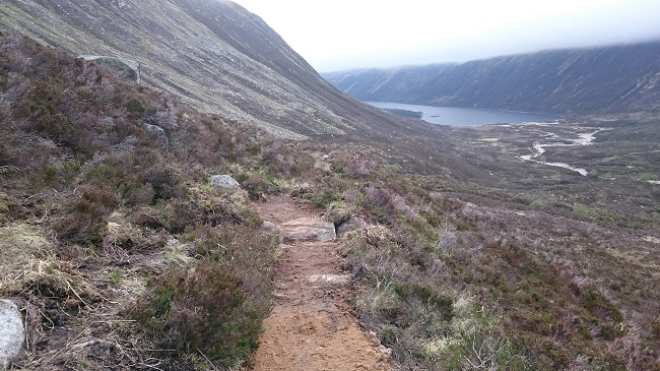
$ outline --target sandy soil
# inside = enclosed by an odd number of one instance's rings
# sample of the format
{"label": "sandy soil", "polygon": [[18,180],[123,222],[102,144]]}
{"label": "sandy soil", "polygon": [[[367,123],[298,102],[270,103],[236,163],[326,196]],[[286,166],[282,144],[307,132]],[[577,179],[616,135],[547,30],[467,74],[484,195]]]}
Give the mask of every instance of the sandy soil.
{"label": "sandy soil", "polygon": [[[380,345],[375,336],[363,332],[345,300],[350,294],[350,282],[339,268],[340,259],[337,254],[338,242],[332,241],[325,242],[311,241],[307,237],[299,238],[295,236],[323,235],[315,231],[322,226],[323,221],[309,209],[296,204],[287,196],[271,198],[268,202],[256,205],[263,219],[272,222],[282,230],[287,243],[282,246],[282,257],[276,272],[274,309],[264,324],[265,331],[261,336],[259,348],[254,356],[254,371],[297,370],[313,371],[330,370],[388,370],[389,351]],[[308,233],[300,232],[306,229]]]}

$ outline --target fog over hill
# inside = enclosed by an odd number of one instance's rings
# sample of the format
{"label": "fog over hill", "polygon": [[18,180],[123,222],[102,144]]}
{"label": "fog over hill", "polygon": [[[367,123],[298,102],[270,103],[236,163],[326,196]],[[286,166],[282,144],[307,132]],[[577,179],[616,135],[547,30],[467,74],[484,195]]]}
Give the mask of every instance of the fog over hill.
{"label": "fog over hill", "polygon": [[326,79],[342,90],[361,100],[393,102],[439,106],[453,106],[513,110],[518,111],[556,113],[565,115],[580,114],[643,112],[658,112],[660,108],[660,41],[650,43],[583,49],[560,50],[471,61],[460,64],[445,64],[387,69],[374,69],[343,71],[324,74]]}
{"label": "fog over hill", "polygon": [[283,137],[301,138],[312,135],[338,135],[352,132],[365,133],[390,133],[414,124],[381,112],[351,99],[323,80],[314,69],[259,17],[231,1],[169,0],[93,0],[30,1],[6,0],[0,7],[0,24],[17,30],[51,46],[61,47],[75,54],[116,56],[138,61],[141,66],[143,83],[182,96],[201,110],[221,114],[225,117],[258,125]]}

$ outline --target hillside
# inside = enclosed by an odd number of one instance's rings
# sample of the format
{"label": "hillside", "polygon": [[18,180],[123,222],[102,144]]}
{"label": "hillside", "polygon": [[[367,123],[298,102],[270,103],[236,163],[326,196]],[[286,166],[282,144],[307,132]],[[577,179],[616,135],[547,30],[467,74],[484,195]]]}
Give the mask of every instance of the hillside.
{"label": "hillside", "polygon": [[323,76],[340,89],[361,100],[405,103],[427,105],[485,108],[530,112],[555,113],[565,115],[574,115],[660,111],[660,42],[642,44],[585,49],[547,51],[534,54],[508,56],[462,63],[386,69],[373,69],[328,73]]}
{"label": "hillside", "polygon": [[[200,112],[200,102],[178,90],[176,94],[158,89],[166,78],[145,67],[146,84],[137,84],[130,74],[115,74],[116,64],[85,61],[71,48],[49,47],[15,30],[0,26],[0,298],[15,303],[25,324],[26,340],[9,369],[50,371],[69,370],[352,370],[377,369],[410,370],[660,370],[660,206],[660,149],[658,117],[634,114],[550,124],[491,125],[473,128],[418,125],[352,102],[355,129],[342,137],[314,133],[305,142],[279,137],[257,127],[253,118]],[[128,4],[147,18],[131,18],[113,33],[143,28],[173,3],[177,14],[197,11],[187,3],[145,1],[79,2],[79,8],[96,15],[103,8],[119,19]],[[257,23],[228,21],[214,32],[243,46],[241,61],[248,66],[269,47],[250,37],[265,29]],[[45,9],[49,2],[9,2],[0,5],[0,10],[17,17],[13,8]],[[26,25],[44,34],[55,14],[45,12]],[[265,105],[264,95],[245,96],[246,114]],[[237,90],[252,92],[255,70],[235,81]],[[292,81],[286,61],[277,77]],[[317,93],[300,88],[300,103]],[[220,186],[229,174],[237,181],[228,188]],[[163,23],[170,30],[185,29],[186,25]],[[329,87],[339,100],[353,101]]]}
{"label": "hillside", "polygon": [[410,132],[407,128],[415,125],[356,102],[327,83],[260,18],[236,4],[226,0],[210,1],[194,0],[139,1],[97,0],[27,1],[7,0],[0,7],[0,24],[20,31],[46,44],[62,48],[78,55],[102,55],[122,57],[140,62],[143,84],[176,94],[205,112],[218,113],[230,118],[257,125],[281,136],[301,139],[310,135],[336,135],[350,133],[367,136],[399,131]]}

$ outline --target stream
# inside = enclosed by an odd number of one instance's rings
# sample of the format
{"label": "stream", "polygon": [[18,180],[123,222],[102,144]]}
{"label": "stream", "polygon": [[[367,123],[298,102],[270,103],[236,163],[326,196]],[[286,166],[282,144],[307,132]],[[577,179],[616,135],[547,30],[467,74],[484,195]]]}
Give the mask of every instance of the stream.
{"label": "stream", "polygon": [[567,139],[559,137],[557,134],[551,133],[546,134],[548,137],[571,143],[563,143],[559,142],[551,143],[540,143],[538,142],[534,143],[533,147],[537,152],[533,154],[520,156],[523,160],[533,162],[550,166],[562,168],[577,172],[583,176],[589,175],[586,169],[574,167],[568,164],[559,162],[546,162],[537,159],[546,152],[545,147],[561,147],[582,146],[591,145],[595,139],[595,134],[606,129],[599,129],[591,133],[578,134],[578,139]]}

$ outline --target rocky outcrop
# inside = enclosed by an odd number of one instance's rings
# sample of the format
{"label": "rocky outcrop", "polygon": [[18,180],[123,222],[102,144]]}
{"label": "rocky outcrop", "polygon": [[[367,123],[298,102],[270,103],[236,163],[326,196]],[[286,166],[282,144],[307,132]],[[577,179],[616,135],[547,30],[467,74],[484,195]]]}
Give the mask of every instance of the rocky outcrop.
{"label": "rocky outcrop", "polygon": [[78,57],[88,61],[92,61],[117,77],[129,80],[134,81],[140,84],[140,66],[138,62],[134,60],[107,56],[85,55],[81,55]]}
{"label": "rocky outcrop", "polygon": [[142,84],[178,95],[204,112],[217,113],[228,119],[256,125],[280,137],[303,139],[311,136],[348,134],[370,137],[390,137],[395,134],[408,135],[423,129],[422,125],[386,113],[352,99],[328,83],[272,29],[258,16],[231,1],[170,0],[162,2],[141,1],[33,0],[3,0],[0,9],[0,25],[15,29],[47,44],[65,49],[77,54],[93,54],[95,64],[105,61],[97,56],[116,56],[121,58],[106,60],[123,68],[133,64],[125,58],[141,61],[138,69],[128,69]]}
{"label": "rocky outcrop", "polygon": [[22,317],[17,307],[13,302],[6,300],[0,300],[0,365],[2,365],[3,369],[7,369],[11,363],[21,352],[25,338],[25,332]]}

